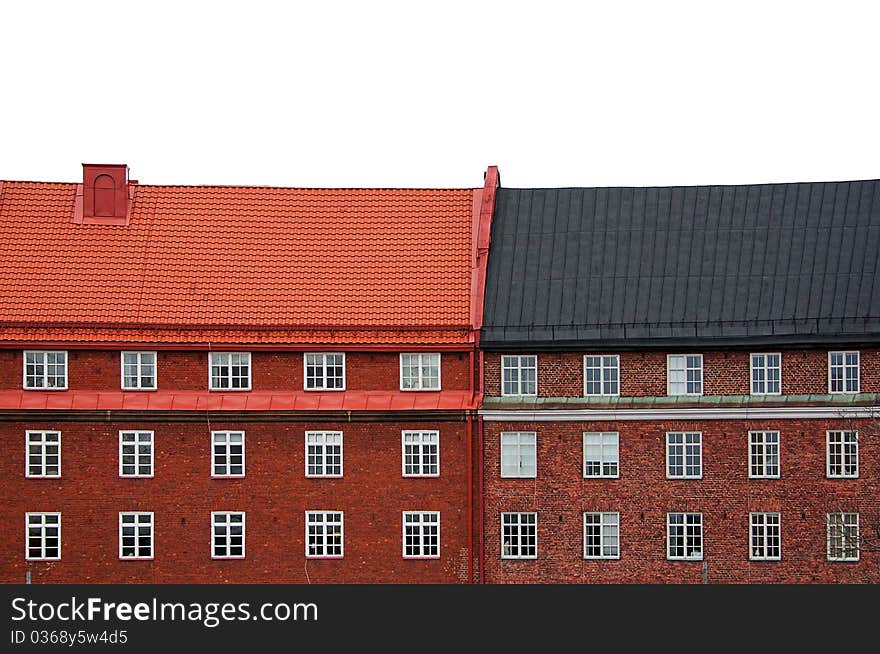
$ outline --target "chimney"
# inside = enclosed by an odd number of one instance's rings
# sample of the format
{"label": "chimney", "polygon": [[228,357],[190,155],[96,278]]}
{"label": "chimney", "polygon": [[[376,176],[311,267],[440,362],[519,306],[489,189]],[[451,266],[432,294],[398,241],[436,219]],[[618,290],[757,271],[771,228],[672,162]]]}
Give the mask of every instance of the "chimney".
{"label": "chimney", "polygon": [[128,178],[128,166],[124,164],[83,164],[83,183],[78,185],[74,221],[81,224],[115,225],[120,226],[128,225],[130,217],[131,200],[133,196],[133,187]]}

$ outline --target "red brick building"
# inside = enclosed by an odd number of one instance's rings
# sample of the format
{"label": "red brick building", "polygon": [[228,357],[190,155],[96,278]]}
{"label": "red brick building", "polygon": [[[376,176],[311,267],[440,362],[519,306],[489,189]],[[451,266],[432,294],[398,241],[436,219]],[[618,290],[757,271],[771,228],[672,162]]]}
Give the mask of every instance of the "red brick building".
{"label": "red brick building", "polygon": [[481,409],[480,570],[485,582],[681,582],[879,582],[880,578],[880,364],[880,181],[815,184],[666,188],[498,189],[492,230],[481,343],[486,393]]}
{"label": "red brick building", "polygon": [[497,173],[490,168],[484,189],[317,189],[143,185],[129,179],[126,166],[84,165],[83,183],[0,182],[0,421],[3,536],[0,540],[0,581],[5,582],[349,582],[461,582],[474,572],[473,459],[474,415],[479,399],[476,336],[481,314],[487,240]]}
{"label": "red brick building", "polygon": [[67,582],[786,582],[880,582],[880,282],[880,182],[629,189],[506,189],[492,166],[479,189],[321,189],[145,186],[128,179],[125,166],[85,165],[82,185],[0,181],[0,420],[3,535],[0,539],[0,581]]}

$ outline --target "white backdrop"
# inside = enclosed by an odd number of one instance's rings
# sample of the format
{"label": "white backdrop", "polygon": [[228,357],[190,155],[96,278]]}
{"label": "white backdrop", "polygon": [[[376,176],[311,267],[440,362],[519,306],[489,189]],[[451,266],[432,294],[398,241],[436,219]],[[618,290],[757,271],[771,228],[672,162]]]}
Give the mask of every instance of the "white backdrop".
{"label": "white backdrop", "polygon": [[146,184],[251,184],[293,186],[479,186],[487,164],[499,164],[504,186],[666,185],[860,179],[880,177],[878,3],[841,1],[635,2],[386,2],[194,2],[142,2],[6,2],[0,8],[0,135],[0,179],[78,181],[81,162],[129,163],[133,177]]}

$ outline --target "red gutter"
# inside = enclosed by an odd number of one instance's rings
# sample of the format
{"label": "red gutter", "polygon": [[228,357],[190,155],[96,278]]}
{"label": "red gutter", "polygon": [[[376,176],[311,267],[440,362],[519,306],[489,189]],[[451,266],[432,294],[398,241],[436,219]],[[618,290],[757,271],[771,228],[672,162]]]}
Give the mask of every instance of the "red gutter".
{"label": "red gutter", "polygon": [[95,350],[107,349],[114,350],[148,349],[152,351],[177,351],[181,350],[194,351],[278,351],[309,352],[327,350],[350,352],[458,352],[473,351],[473,345],[466,342],[441,344],[406,343],[386,344],[351,344],[344,342],[298,344],[280,343],[251,343],[243,342],[221,343],[171,343],[115,341],[72,342],[59,341],[2,341],[0,345],[0,350],[7,349],[21,350],[28,349]]}
{"label": "red gutter", "polygon": [[444,410],[472,412],[473,396],[465,391],[280,391],[185,391],[163,390],[152,391],[22,390],[0,390],[0,410],[130,411],[164,411],[181,412],[202,410],[222,412],[301,411],[433,411]]}

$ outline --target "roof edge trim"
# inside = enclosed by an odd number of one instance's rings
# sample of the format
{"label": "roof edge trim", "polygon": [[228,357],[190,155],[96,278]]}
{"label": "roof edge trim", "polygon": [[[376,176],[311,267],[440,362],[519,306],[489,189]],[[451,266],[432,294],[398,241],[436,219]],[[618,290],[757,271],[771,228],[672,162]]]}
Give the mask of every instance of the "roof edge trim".
{"label": "roof edge trim", "polygon": [[475,191],[474,198],[474,214],[472,238],[472,265],[471,322],[475,331],[474,338],[477,347],[480,342],[480,330],[482,326],[489,248],[491,241],[491,226],[495,208],[496,191],[500,185],[500,175],[497,165],[489,165],[484,176],[484,187]]}

